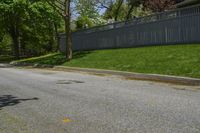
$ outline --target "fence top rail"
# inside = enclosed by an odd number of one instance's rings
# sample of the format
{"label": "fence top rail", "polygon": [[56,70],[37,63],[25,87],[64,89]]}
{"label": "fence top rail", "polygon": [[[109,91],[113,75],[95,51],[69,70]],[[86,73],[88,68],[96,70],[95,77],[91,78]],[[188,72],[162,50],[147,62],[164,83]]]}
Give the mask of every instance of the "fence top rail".
{"label": "fence top rail", "polygon": [[[81,33],[92,33],[97,31],[101,31],[113,29],[118,28],[125,26],[141,24],[143,23],[154,22],[161,20],[172,18],[175,18],[185,16],[191,15],[200,14],[200,4],[199,4],[197,5],[196,5],[188,7],[177,9],[165,11],[166,12],[157,13],[143,17],[136,18],[125,21],[116,22],[105,25],[97,26],[91,28],[79,30],[72,33],[78,34]],[[65,33],[61,33],[60,35],[64,34]]]}

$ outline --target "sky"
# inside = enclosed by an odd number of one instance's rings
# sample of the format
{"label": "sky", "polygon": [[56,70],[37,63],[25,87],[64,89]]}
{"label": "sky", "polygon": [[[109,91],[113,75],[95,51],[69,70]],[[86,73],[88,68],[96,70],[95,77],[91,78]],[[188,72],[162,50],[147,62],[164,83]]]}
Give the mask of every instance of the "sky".
{"label": "sky", "polygon": [[105,8],[100,10],[100,15],[102,15],[105,11],[106,9]]}

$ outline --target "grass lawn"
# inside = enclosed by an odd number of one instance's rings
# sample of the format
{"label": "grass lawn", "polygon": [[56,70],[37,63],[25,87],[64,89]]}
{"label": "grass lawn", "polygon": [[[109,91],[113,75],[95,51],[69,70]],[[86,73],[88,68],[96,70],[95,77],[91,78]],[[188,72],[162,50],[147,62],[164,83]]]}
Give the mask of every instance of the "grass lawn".
{"label": "grass lawn", "polygon": [[92,68],[115,70],[134,72],[145,73],[161,74],[172,75],[183,76],[200,78],[200,45],[194,44],[195,45],[189,44],[191,45],[178,45],[162,46],[144,47],[136,48],[104,50],[77,52],[74,53],[73,60],[67,63],[63,54],[57,53],[51,54],[44,56],[22,60],[20,62],[34,63],[43,64],[60,65],[73,67]]}

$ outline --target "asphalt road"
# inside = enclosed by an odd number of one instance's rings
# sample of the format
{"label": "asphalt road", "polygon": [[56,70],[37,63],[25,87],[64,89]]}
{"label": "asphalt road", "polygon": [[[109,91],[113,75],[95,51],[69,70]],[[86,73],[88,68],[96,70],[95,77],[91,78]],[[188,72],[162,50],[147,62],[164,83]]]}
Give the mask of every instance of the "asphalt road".
{"label": "asphalt road", "polygon": [[200,133],[200,87],[190,87],[157,83],[152,82],[128,80],[117,77],[101,75],[91,75],[83,73],[63,72],[44,70],[21,69],[1,67],[0,70],[0,133]]}

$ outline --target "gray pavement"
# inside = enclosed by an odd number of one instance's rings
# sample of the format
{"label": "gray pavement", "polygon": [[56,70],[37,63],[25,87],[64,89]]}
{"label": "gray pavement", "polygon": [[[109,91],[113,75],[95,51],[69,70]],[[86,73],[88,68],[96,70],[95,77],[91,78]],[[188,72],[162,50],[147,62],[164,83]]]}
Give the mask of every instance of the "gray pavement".
{"label": "gray pavement", "polygon": [[200,87],[182,86],[135,80],[128,80],[118,77],[102,75],[100,76],[81,73],[44,70],[34,69],[26,69],[6,68],[0,67],[0,133],[200,133]]}
{"label": "gray pavement", "polygon": [[9,64],[4,63],[0,63],[0,68],[7,68],[12,66]]}

